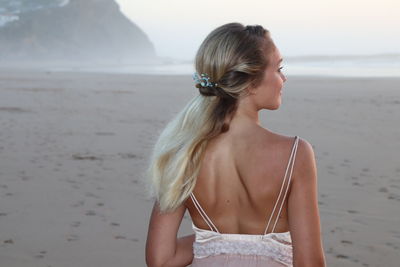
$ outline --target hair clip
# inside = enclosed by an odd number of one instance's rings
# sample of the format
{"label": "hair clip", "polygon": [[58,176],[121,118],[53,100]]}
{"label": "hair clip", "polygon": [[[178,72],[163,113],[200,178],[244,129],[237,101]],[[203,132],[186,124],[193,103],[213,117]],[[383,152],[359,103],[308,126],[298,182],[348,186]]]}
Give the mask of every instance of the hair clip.
{"label": "hair clip", "polygon": [[214,84],[208,80],[211,78],[207,76],[209,75],[202,73],[199,77],[199,75],[196,71],[193,75],[193,80],[197,81],[195,82],[197,83],[204,87],[213,87],[219,85],[216,83]]}

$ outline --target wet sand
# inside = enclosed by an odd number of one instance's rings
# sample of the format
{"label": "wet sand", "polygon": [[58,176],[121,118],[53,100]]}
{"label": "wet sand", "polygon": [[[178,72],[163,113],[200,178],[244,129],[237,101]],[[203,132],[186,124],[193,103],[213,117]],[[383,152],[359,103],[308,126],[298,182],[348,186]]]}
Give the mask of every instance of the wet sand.
{"label": "wet sand", "polygon": [[[142,177],[152,144],[163,127],[197,92],[193,85],[191,76],[165,76],[13,70],[0,68],[0,265],[9,267],[40,266],[66,267],[75,266],[95,267],[124,266],[145,266],[144,253],[148,219],[152,204],[145,194]],[[324,246],[328,266],[397,266],[400,250],[400,129],[398,122],[400,111],[400,78],[349,78],[289,77],[283,91],[282,106],[276,111],[261,111],[260,116],[263,126],[271,130],[289,136],[298,135],[313,144],[317,160],[319,187],[319,199]],[[186,215],[180,230],[181,235],[191,233],[190,218]]]}

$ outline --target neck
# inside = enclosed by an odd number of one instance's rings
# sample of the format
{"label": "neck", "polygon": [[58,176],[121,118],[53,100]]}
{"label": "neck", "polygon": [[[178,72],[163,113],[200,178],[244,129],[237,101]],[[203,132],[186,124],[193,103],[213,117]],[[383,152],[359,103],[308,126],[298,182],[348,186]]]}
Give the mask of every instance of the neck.
{"label": "neck", "polygon": [[232,120],[232,123],[234,120],[239,121],[243,121],[252,122],[258,125],[260,125],[258,110],[256,108],[254,104],[248,96],[247,98],[239,99],[238,107]]}

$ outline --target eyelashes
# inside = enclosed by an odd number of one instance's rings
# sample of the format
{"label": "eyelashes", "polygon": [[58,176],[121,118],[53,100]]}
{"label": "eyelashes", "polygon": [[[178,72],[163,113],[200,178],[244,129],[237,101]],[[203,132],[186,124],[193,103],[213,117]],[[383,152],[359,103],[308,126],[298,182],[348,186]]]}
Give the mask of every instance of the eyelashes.
{"label": "eyelashes", "polygon": [[278,73],[279,71],[280,73],[283,68],[283,66],[279,68],[278,71]]}

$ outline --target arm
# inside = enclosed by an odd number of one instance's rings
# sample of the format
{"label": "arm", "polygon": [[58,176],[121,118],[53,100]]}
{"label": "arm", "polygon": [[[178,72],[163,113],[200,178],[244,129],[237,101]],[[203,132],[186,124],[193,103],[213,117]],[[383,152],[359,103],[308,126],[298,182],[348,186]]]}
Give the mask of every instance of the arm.
{"label": "arm", "polygon": [[289,225],[292,239],[293,251],[293,266],[296,267],[322,267],[326,266],[321,237],[320,221],[318,208],[317,179],[317,172],[313,148],[305,139],[299,139],[297,155],[293,169],[293,174],[288,203],[288,207]]}
{"label": "arm", "polygon": [[165,267],[172,266],[170,267],[187,266],[192,262],[193,256],[192,247],[194,240],[194,235],[185,236],[178,239],[177,234],[179,227],[186,209],[186,208],[183,204],[173,212],[165,213],[161,213],[157,203],[155,203],[153,209],[150,219],[146,247],[146,264],[151,267],[156,267],[160,266]]}

